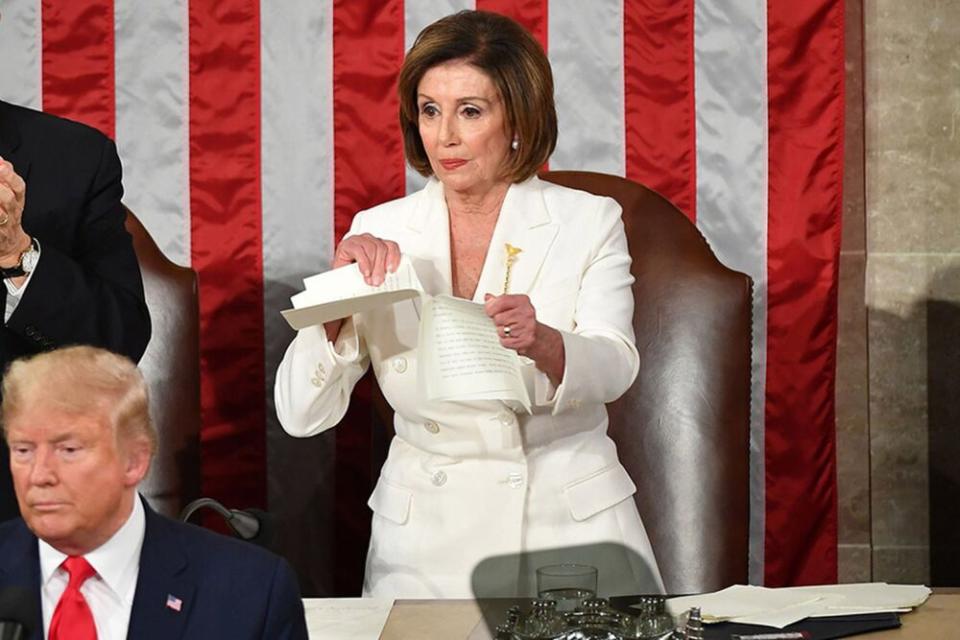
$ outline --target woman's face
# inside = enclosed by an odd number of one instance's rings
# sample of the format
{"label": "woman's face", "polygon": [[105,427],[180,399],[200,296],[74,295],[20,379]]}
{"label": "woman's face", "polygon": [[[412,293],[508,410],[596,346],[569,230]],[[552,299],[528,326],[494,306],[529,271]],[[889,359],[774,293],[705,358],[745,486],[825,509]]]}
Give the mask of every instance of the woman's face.
{"label": "woman's face", "polygon": [[503,168],[510,149],[510,140],[506,128],[506,115],[504,105],[494,84],[486,74],[468,63],[457,59],[431,68],[423,76],[418,86],[419,132],[426,152],[435,175],[448,189],[470,195],[483,195],[496,185],[507,181],[503,174]]}

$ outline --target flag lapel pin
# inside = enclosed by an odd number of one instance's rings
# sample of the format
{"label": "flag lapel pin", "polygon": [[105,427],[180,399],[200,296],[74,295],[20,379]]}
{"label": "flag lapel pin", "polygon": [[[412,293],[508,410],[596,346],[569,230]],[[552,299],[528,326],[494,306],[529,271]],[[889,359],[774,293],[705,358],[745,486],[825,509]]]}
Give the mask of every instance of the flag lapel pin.
{"label": "flag lapel pin", "polygon": [[171,594],[167,594],[165,607],[176,612],[180,612],[183,604],[183,600]]}

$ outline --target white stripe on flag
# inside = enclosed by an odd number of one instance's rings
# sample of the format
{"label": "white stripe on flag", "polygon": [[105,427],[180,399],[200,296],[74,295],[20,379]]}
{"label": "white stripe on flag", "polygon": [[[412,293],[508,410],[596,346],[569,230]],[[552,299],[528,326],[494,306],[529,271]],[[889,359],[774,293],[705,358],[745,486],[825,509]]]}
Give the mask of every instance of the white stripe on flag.
{"label": "white stripe on flag", "polygon": [[555,92],[560,132],[556,150],[550,161],[550,169],[589,170],[624,176],[625,172],[624,94],[623,57],[623,8],[621,0],[596,0],[586,9],[580,0],[552,0],[549,7],[547,40],[551,64],[555,78]]}
{"label": "white stripe on flag", "polygon": [[764,393],[766,364],[767,198],[767,118],[765,4],[757,0],[695,0],[695,92],[697,124],[697,223],[721,261],[729,267],[747,273],[754,281],[753,358],[751,405],[751,466],[750,579],[755,585],[763,582],[765,508],[764,462]]}
{"label": "white stripe on flag", "polygon": [[333,200],[332,1],[292,3],[281,11],[261,0],[261,156],[265,351],[266,355],[266,390],[268,424],[276,421],[273,405],[273,380],[280,358],[294,335],[278,312],[290,306],[290,296],[303,288],[303,277],[328,269],[332,258],[334,237]]}
{"label": "white stripe on flag", "polygon": [[[404,0],[404,12],[405,52],[411,48],[418,34],[426,27],[442,17],[464,10],[475,10],[475,0]],[[412,193],[422,188],[427,180],[407,164],[405,170],[406,193]]]}
{"label": "white stripe on flag", "polygon": [[137,0],[115,0],[116,137],[124,171],[125,202],[144,224],[165,255],[176,263],[189,266],[191,251],[189,172],[189,116],[187,7],[186,0],[154,3]]}
{"label": "white stripe on flag", "polygon": [[40,110],[42,103],[41,60],[41,29],[40,0],[6,0],[0,7],[0,65],[3,69],[0,73],[0,98],[11,103]]}

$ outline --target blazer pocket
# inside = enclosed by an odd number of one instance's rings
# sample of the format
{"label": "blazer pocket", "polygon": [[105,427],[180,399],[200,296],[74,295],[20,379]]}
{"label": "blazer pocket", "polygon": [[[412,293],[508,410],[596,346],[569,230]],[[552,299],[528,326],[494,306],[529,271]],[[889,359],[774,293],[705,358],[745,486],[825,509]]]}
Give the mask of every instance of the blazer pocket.
{"label": "blazer pocket", "polygon": [[583,521],[598,513],[619,503],[633,495],[636,491],[636,487],[623,466],[618,463],[566,485],[563,490],[573,519],[577,521]]}
{"label": "blazer pocket", "polygon": [[381,476],[374,489],[367,503],[373,512],[397,524],[404,525],[409,517],[410,507],[412,500],[412,493],[408,490],[389,483]]}

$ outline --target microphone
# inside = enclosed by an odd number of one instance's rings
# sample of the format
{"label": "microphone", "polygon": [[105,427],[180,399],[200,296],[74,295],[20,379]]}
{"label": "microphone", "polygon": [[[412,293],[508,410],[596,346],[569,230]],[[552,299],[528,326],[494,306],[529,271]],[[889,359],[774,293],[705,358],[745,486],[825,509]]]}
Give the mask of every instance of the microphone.
{"label": "microphone", "polygon": [[39,617],[38,610],[38,596],[29,589],[21,587],[7,587],[0,589],[0,640],[27,640],[30,636]]}
{"label": "microphone", "polygon": [[259,509],[252,508],[244,510],[234,509],[229,509],[217,501],[211,498],[199,498],[186,505],[180,515],[180,520],[187,523],[191,516],[197,511],[204,508],[212,509],[224,518],[227,524],[236,536],[259,546],[267,547],[272,542],[273,534],[272,517],[267,513]]}

